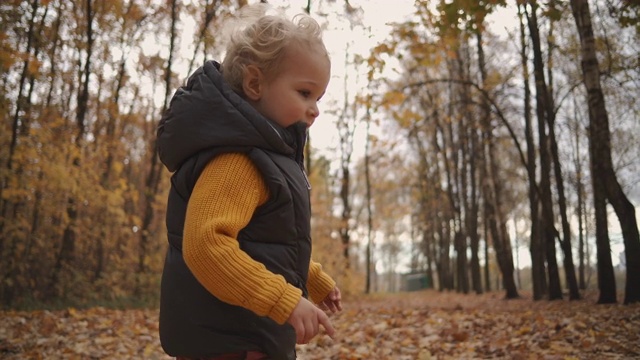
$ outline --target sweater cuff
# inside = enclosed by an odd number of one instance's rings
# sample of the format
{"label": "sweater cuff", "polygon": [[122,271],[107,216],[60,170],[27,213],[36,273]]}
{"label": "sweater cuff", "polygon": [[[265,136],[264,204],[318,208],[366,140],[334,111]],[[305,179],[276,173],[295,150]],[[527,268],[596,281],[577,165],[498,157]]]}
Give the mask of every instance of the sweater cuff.
{"label": "sweater cuff", "polygon": [[323,301],[336,285],[335,281],[327,274],[320,270],[315,276],[308,281],[307,286],[310,298],[316,305]]}
{"label": "sweater cuff", "polygon": [[281,325],[287,321],[295,307],[296,307],[302,296],[302,291],[299,289],[289,284],[287,284],[286,288],[282,296],[278,301],[271,311],[267,316],[273,320],[277,323]]}

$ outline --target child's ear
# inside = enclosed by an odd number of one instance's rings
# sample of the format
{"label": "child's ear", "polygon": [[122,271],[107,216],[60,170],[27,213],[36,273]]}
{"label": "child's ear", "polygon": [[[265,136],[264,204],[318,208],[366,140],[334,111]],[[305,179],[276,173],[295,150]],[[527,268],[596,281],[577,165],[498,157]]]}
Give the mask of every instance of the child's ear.
{"label": "child's ear", "polygon": [[254,101],[258,101],[261,97],[262,89],[263,75],[261,71],[257,66],[253,65],[247,65],[244,70],[244,75],[242,84],[244,93],[246,97],[250,100]]}

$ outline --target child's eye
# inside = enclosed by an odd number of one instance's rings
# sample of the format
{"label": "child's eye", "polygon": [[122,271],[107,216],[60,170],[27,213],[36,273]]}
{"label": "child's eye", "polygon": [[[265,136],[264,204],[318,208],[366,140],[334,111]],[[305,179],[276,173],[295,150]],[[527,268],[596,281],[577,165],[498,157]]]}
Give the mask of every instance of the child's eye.
{"label": "child's eye", "polygon": [[311,94],[311,92],[307,90],[301,90],[297,91],[305,98],[308,98]]}

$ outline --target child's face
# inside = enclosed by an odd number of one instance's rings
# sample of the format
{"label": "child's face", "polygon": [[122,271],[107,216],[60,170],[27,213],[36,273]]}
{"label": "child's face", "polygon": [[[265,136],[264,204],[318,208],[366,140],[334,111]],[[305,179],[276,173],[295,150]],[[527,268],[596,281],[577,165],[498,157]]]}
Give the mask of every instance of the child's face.
{"label": "child's face", "polygon": [[326,55],[318,51],[294,47],[287,50],[279,66],[279,71],[275,78],[265,81],[261,89],[261,95],[258,101],[254,102],[254,106],[263,115],[282,126],[287,127],[301,121],[305,122],[308,127],[312,125],[315,119],[319,114],[317,103],[325,92],[330,78],[330,62]]}

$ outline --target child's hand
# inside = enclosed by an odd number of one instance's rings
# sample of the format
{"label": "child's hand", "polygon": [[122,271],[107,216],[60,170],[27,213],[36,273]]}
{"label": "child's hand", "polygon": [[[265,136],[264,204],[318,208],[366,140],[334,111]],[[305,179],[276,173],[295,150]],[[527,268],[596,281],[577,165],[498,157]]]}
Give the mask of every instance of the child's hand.
{"label": "child's hand", "polygon": [[341,293],[338,287],[336,285],[334,288],[319,304],[322,309],[330,311],[333,313],[335,313],[342,310],[341,299]]}
{"label": "child's hand", "polygon": [[292,312],[287,321],[295,330],[296,334],[296,342],[299,344],[306,344],[319,333],[319,325],[323,326],[330,337],[334,338],[335,331],[327,315],[321,310],[308,300],[302,297]]}

